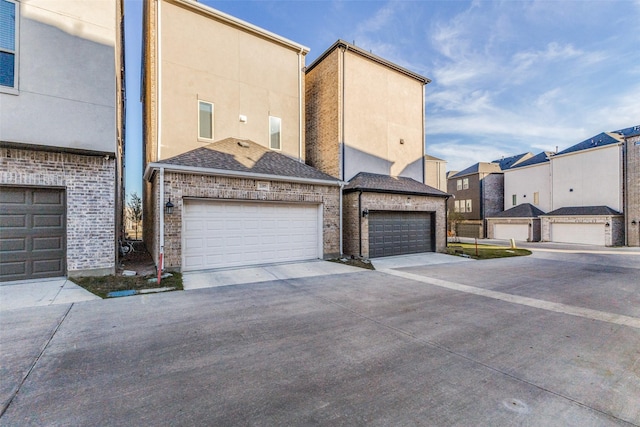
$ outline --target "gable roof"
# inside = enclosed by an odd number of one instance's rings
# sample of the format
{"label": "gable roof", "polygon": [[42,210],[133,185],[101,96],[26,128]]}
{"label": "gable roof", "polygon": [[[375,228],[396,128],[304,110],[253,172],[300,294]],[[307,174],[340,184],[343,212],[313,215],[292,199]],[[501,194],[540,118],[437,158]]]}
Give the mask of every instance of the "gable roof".
{"label": "gable roof", "polygon": [[561,155],[579,151],[618,143],[623,141],[623,137],[619,134],[602,132],[602,133],[587,139],[564,150],[555,155]]}
{"label": "gable roof", "polygon": [[419,182],[411,178],[403,177],[392,177],[387,175],[383,175],[364,172],[360,172],[350,180],[348,184],[344,187],[344,193],[359,191],[403,194],[424,195],[442,197],[449,197],[450,195],[442,191]]}
{"label": "gable roof", "polygon": [[480,173],[502,173],[499,163],[487,162],[479,162],[453,175],[449,176],[449,178],[454,178]]}
{"label": "gable roof", "polygon": [[501,170],[505,170],[510,168],[534,156],[531,152],[524,153],[508,157],[492,161],[492,163],[496,163],[499,164]]}
{"label": "gable roof", "polygon": [[631,127],[611,132],[617,134],[618,134],[626,138],[634,136],[640,135],[640,125],[636,125]]}
{"label": "gable roof", "polygon": [[576,207],[564,207],[551,211],[543,216],[603,216],[620,215],[622,214],[612,209],[607,206],[580,206]]}
{"label": "gable roof", "polygon": [[339,38],[338,40],[309,65],[305,69],[305,73],[309,72],[325,59],[331,52],[338,48],[342,48],[352,52],[381,65],[394,70],[400,73],[417,80],[426,85],[432,81],[428,78],[423,76],[409,70],[385,59],[380,57],[353,44],[347,42]]}
{"label": "gable roof", "polygon": [[544,212],[536,207],[529,203],[525,203],[516,206],[505,211],[497,213],[492,215],[491,218],[536,218],[540,215],[544,215]]}
{"label": "gable roof", "polygon": [[190,170],[202,173],[231,172],[248,175],[264,175],[266,180],[270,176],[275,177],[338,182],[339,180],[314,168],[287,156],[269,149],[250,140],[234,138],[227,138],[187,152],[168,159],[162,160],[149,165],[157,168],[164,166],[176,166],[188,172]]}
{"label": "gable roof", "polygon": [[527,166],[544,163],[550,161],[550,158],[555,154],[552,152],[542,152],[538,154],[523,161],[512,166],[510,169],[514,169]]}

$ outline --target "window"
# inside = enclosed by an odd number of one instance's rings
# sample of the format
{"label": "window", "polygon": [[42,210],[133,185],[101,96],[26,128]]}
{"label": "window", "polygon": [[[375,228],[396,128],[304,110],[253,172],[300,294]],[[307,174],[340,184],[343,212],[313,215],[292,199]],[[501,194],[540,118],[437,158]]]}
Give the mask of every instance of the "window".
{"label": "window", "polygon": [[512,205],[515,206],[516,206],[517,202],[517,197],[514,193],[512,196]]}
{"label": "window", "polygon": [[534,192],[533,196],[534,200],[534,205],[539,205],[539,192]]}
{"label": "window", "polygon": [[463,180],[459,179],[457,181],[457,190],[462,190],[462,181]]}
{"label": "window", "polygon": [[472,212],[472,201],[471,199],[467,199],[466,201],[465,199],[466,205],[466,212]]}
{"label": "window", "polygon": [[280,150],[281,148],[281,119],[277,117],[269,116],[269,130],[270,140],[269,145],[271,149]]}
{"label": "window", "polygon": [[463,181],[463,186],[462,184],[463,189],[468,189],[469,187],[469,180],[468,178],[464,178]]}
{"label": "window", "polygon": [[456,212],[460,212],[460,201],[458,200],[455,201],[454,211]]}
{"label": "window", "polygon": [[0,0],[0,86],[13,89],[17,87],[16,65],[17,63],[17,30],[16,32],[18,7],[14,0]]}
{"label": "window", "polygon": [[205,101],[198,101],[199,107],[199,131],[198,135],[199,139],[213,140],[213,104]]}

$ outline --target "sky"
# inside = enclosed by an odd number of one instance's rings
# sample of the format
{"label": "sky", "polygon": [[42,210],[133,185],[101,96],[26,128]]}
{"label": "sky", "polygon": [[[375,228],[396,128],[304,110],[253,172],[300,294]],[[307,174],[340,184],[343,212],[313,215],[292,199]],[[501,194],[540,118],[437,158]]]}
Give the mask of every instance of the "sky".
{"label": "sky", "polygon": [[[305,63],[310,64],[338,39],[343,39],[432,80],[426,87],[426,153],[447,160],[447,170],[461,170],[480,161],[490,161],[520,153],[562,150],[601,132],[618,130],[640,124],[640,33],[637,28],[640,17],[640,0],[572,1],[559,0],[443,1],[358,1],[354,0],[298,1],[227,1],[200,0],[200,2],[311,48]],[[141,105],[139,101],[142,0],[125,0],[125,26],[127,111],[126,128],[126,192],[141,194],[142,170]]]}

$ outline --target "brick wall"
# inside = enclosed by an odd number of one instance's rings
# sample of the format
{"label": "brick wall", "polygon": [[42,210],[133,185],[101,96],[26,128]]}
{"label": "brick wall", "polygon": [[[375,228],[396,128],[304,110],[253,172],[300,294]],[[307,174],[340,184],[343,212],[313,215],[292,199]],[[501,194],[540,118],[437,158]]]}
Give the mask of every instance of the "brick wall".
{"label": "brick wall", "polygon": [[[181,233],[184,198],[201,198],[252,201],[270,201],[313,204],[323,204],[323,250],[325,258],[337,257],[340,251],[339,244],[339,187],[273,181],[269,181],[269,191],[257,191],[257,180],[225,177],[165,172],[165,201],[171,199],[174,209],[172,215],[165,215],[165,225],[164,266],[168,269],[180,270],[181,265],[182,247]],[[159,173],[156,173],[153,183],[153,205],[156,210],[149,216],[155,220],[154,237],[148,236],[149,247],[157,263],[159,248],[159,231],[157,227],[159,223]]]}
{"label": "brick wall", "polygon": [[359,191],[345,194],[343,201],[343,242],[345,254],[356,256],[360,255],[360,236],[362,240],[362,256],[367,258],[369,254],[368,217],[361,217],[361,211],[365,209],[372,210],[403,211],[422,211],[435,212],[436,245],[436,251],[444,251],[446,246],[446,239],[445,198],[435,197],[365,192],[362,193],[360,207],[358,205]]}
{"label": "brick wall", "polygon": [[[482,180],[484,212],[482,214],[482,218],[484,219],[504,210],[504,174],[488,174]],[[519,203],[527,203],[526,199]]]}
{"label": "brick wall", "polygon": [[627,246],[640,246],[640,136],[630,138],[626,140],[626,189],[625,214],[627,237]]}
{"label": "brick wall", "polygon": [[605,227],[605,246],[620,246],[624,244],[624,216],[604,216],[561,216],[541,217],[541,241],[551,241],[551,224],[557,223],[562,224],[604,224],[609,223],[610,227]]}
{"label": "brick wall", "polygon": [[115,274],[115,209],[116,163],[114,159],[101,156],[89,156],[66,153],[57,153],[23,149],[1,148],[0,153],[0,183],[5,185],[64,188],[66,192],[66,221],[67,239],[66,244],[67,274],[71,276]]}
{"label": "brick wall", "polygon": [[336,178],[341,178],[340,137],[339,133],[341,100],[339,58],[340,50],[335,50],[305,75],[306,159],[306,163]]}

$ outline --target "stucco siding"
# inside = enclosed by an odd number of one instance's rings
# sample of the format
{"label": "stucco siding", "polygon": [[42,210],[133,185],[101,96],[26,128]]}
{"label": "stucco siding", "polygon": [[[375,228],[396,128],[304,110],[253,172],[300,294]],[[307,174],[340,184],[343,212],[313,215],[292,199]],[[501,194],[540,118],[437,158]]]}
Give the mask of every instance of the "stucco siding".
{"label": "stucco siding", "polygon": [[[549,212],[551,209],[551,175],[550,162],[541,164],[506,170],[504,173],[504,211],[522,203],[529,203],[535,206],[544,212]],[[513,205],[513,195],[516,195],[516,205]],[[536,199],[536,192],[538,195],[538,203],[535,203]]]}

